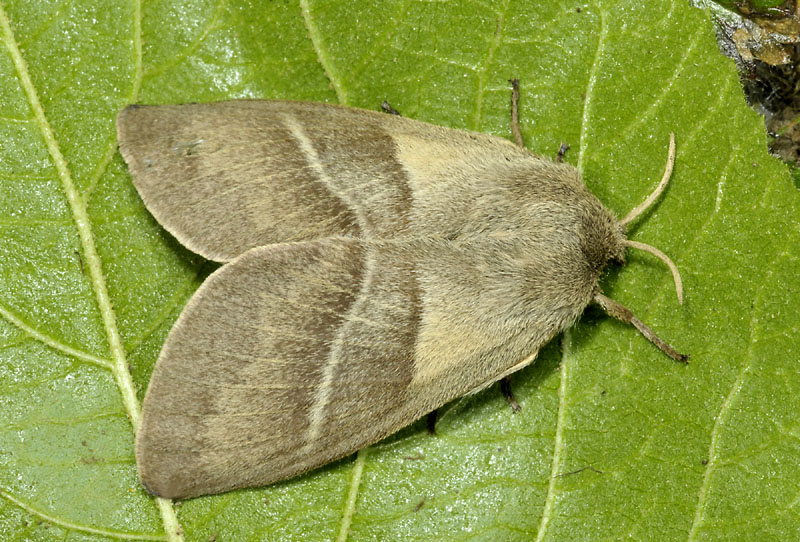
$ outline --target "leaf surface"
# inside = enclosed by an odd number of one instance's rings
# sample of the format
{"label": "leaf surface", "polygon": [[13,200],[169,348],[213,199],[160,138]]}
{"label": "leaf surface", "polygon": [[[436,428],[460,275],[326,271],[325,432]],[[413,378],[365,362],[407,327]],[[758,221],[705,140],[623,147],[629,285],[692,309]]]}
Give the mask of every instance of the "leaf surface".
{"label": "leaf surface", "polygon": [[[709,15],[682,2],[647,4],[626,0],[574,4],[559,2],[317,2],[179,1],[1,1],[0,6],[0,385],[0,536],[4,540],[330,540],[788,540],[800,538],[798,511],[800,378],[798,193],[784,167],[767,155],[762,120],[744,103],[733,65],[718,53]],[[634,224],[630,238],[657,246],[675,260],[685,280],[686,304],[677,305],[670,275],[658,261],[644,253],[630,253],[628,265],[604,279],[603,289],[693,359],[688,367],[672,362],[631,329],[590,308],[577,326],[542,351],[536,364],[511,379],[523,411],[514,416],[495,386],[443,408],[434,438],[418,423],[359,454],[283,484],[176,503],[154,501],[138,484],[133,453],[133,424],[155,360],[172,322],[213,266],[179,246],[144,209],[116,148],[114,123],[117,112],[129,103],[176,103],[237,98],[274,98],[323,101],[377,109],[384,99],[407,117],[509,137],[509,78],[521,79],[522,129],[531,150],[552,157],[563,140],[592,190],[621,217],[642,200],[661,179],[669,131],[677,133],[678,155],[673,181],[657,206]]]}

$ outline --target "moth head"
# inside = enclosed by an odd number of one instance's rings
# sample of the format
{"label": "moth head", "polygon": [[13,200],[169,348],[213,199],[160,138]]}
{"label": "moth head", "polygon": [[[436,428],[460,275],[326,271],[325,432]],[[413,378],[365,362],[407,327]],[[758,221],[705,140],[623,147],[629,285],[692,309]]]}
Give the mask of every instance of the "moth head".
{"label": "moth head", "polygon": [[597,199],[593,197],[583,202],[584,206],[581,215],[581,233],[580,237],[581,249],[595,276],[599,276],[610,262],[621,264],[625,263],[626,242],[625,229],[612,214]]}

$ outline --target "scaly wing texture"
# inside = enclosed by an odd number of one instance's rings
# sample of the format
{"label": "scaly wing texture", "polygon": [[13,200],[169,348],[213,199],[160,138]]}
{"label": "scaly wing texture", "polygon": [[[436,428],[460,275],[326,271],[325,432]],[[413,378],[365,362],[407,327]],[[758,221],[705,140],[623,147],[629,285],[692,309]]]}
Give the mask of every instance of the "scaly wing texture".
{"label": "scaly wing texture", "polygon": [[[347,440],[344,432],[331,439],[332,418],[354,414],[353,409],[337,406],[343,401],[377,400],[376,420],[361,420],[361,424],[339,426],[341,431],[359,431],[379,423],[384,397],[402,391],[411,378],[411,357],[420,307],[407,269],[384,270],[379,275],[363,264],[367,255],[359,244],[333,241],[270,246],[254,249],[212,275],[197,292],[170,333],[148,389],[137,444],[137,460],[143,481],[150,490],[165,496],[186,496],[222,491],[232,487],[263,484],[286,477],[343,454],[340,449],[319,444]],[[361,358],[371,362],[359,364],[358,389],[347,385],[338,375],[347,350],[360,349]]]}
{"label": "scaly wing texture", "polygon": [[[119,147],[129,166],[135,185],[149,210],[183,245],[211,260],[228,261],[251,248],[272,243],[311,240],[334,236],[389,238],[410,233],[449,233],[470,220],[447,211],[472,205],[476,194],[485,193],[486,187],[476,187],[473,178],[492,179],[480,174],[489,171],[501,175],[510,167],[540,162],[530,153],[496,137],[453,130],[377,112],[314,103],[253,100],[204,104],[128,107],[118,115]],[[449,197],[433,198],[432,191]]]}
{"label": "scaly wing texture", "polygon": [[[525,272],[509,277],[506,263],[491,250],[464,249],[449,243],[368,243],[346,239],[325,240],[254,248],[214,273],[195,294],[171,332],[154,371],[144,404],[142,423],[137,438],[137,460],[143,482],[151,491],[166,497],[186,497],[275,482],[324,464],[387,436],[449,400],[486,385],[532,359],[540,346],[578,315],[583,307],[575,307],[554,319],[552,308],[538,307],[518,294],[525,286]],[[475,312],[475,301],[484,306]]]}

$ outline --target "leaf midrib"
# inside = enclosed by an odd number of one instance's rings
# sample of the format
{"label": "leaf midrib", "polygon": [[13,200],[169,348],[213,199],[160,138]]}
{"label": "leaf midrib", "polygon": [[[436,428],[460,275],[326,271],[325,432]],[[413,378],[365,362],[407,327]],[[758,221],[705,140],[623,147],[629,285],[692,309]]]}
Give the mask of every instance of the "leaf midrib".
{"label": "leaf midrib", "polygon": [[[79,237],[86,269],[95,294],[97,305],[102,319],[111,358],[109,366],[121,396],[122,402],[134,433],[139,421],[140,407],[116,320],[116,315],[108,291],[100,257],[98,253],[85,201],[73,181],[70,170],[40,101],[26,62],[17,42],[4,6],[0,3],[0,31],[30,108],[56,170]],[[171,542],[183,542],[183,536],[171,500],[157,499],[167,539]],[[137,96],[141,83],[142,64],[141,53],[141,4],[136,0],[134,4],[134,29],[135,74],[132,95]],[[74,525],[77,530],[89,529]]]}

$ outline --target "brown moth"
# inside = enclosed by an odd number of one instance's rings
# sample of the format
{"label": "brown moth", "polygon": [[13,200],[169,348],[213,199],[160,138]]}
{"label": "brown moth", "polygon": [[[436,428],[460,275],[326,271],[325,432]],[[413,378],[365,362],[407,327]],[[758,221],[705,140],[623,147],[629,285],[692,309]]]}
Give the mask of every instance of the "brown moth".
{"label": "brown moth", "polygon": [[542,345],[576,322],[590,302],[598,302],[612,315],[634,325],[673,358],[686,360],[623,307],[601,294],[597,283],[608,261],[624,262],[626,246],[654,249],[625,240],[625,226],[653,201],[667,182],[674,154],[673,141],[665,178],[648,201],[620,222],[585,186],[575,167],[543,159],[500,137],[445,128],[397,116],[326,104],[254,100],[202,104],[127,107],[118,117],[119,145],[143,201],[155,218],[186,247],[208,259],[225,263],[199,287],[171,331],[153,371],[136,437],[136,457],[142,482],[149,492],[169,498],[183,498],[272,483],[313,469],[377,441],[455,398],[474,392],[532,363]]}

